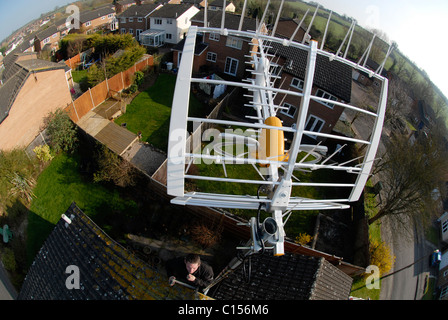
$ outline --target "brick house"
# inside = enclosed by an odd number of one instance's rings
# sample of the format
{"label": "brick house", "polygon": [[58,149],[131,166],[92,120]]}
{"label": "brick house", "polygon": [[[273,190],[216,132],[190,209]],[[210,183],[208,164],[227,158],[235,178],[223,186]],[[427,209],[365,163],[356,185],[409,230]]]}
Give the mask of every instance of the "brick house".
{"label": "brick house", "polygon": [[133,35],[138,40],[140,33],[149,29],[150,27],[150,21],[149,17],[151,13],[163,6],[161,4],[157,4],[149,3],[150,4],[145,4],[133,6],[130,7],[126,10],[118,15],[117,17],[119,24],[119,29],[120,33],[128,33]]}
{"label": "brick house", "polygon": [[54,111],[59,108],[64,108],[72,102],[70,87],[71,69],[64,64],[53,63],[45,60],[37,59],[37,52],[13,54],[7,59],[2,77],[3,84],[0,88],[0,150],[9,150],[19,147],[26,147],[39,133],[43,119],[50,111]]}
{"label": "brick house", "polygon": [[118,24],[116,20],[115,14],[115,10],[110,6],[105,6],[94,10],[81,12],[79,20],[80,29],[81,33],[89,34],[101,30],[107,30],[114,31],[118,29]]}
{"label": "brick house", "polygon": [[442,254],[442,259],[439,265],[439,271],[437,287],[440,293],[439,298],[441,300],[448,300],[448,250]]}
{"label": "brick house", "polygon": [[[314,77],[314,84],[311,94],[316,96],[343,103],[349,103],[351,98],[352,68],[338,61],[331,61],[327,58],[318,54],[316,62],[316,67]],[[276,43],[272,43],[270,53],[275,54],[274,61],[278,61],[279,69],[282,65],[280,78],[276,83],[284,85],[280,88],[293,91],[301,92],[303,89],[307,59],[307,52],[301,49],[283,45]],[[331,103],[319,102],[311,100],[305,126],[305,130],[323,133],[331,133],[343,111],[344,108]],[[284,107],[278,112],[277,116],[282,120],[284,125],[292,126],[296,123],[300,104],[300,98],[294,97],[288,94],[284,99],[284,95],[278,95],[274,102]],[[310,143],[315,143],[315,141],[320,139],[315,136],[305,135],[304,138]],[[276,33],[278,37],[284,37],[286,34],[280,35]],[[296,41],[302,42],[300,37]]]}
{"label": "brick house", "polygon": [[56,26],[53,25],[37,33],[34,38],[34,52],[40,52],[43,50],[47,50],[53,52],[58,50],[59,46],[58,44],[61,38],[60,32]]}
{"label": "brick house", "polygon": [[186,33],[191,25],[191,18],[200,10],[192,4],[166,4],[158,10],[156,10],[149,16],[150,20],[150,29],[140,34],[139,40],[142,45],[156,47],[164,45],[166,43],[173,44],[177,44],[180,40],[184,39]]}
{"label": "brick house", "polygon": [[[222,11],[223,7],[223,1],[221,0],[210,0],[212,1],[208,1],[208,10],[213,11]],[[226,1],[226,5],[225,10],[227,12],[235,12],[235,5],[230,1]]]}
{"label": "brick house", "polygon": [[[246,56],[252,49],[254,45],[251,41],[246,38],[241,38],[233,36],[225,36],[218,33],[207,33],[197,40],[197,46],[204,45],[208,45],[205,51],[201,52],[201,56],[195,56],[193,70],[198,71],[201,66],[203,70],[207,70],[211,73],[218,73],[241,79],[245,76],[245,67]],[[225,13],[225,27],[229,29],[238,29],[241,15],[229,13]],[[208,13],[208,21],[209,27],[220,28],[221,22],[222,12],[217,12],[210,14]],[[255,30],[256,26],[256,20],[246,17],[243,22],[242,30]],[[172,49],[176,52],[173,55],[173,63],[177,68],[183,47],[183,42]],[[192,19],[192,25],[203,26],[203,10]]]}

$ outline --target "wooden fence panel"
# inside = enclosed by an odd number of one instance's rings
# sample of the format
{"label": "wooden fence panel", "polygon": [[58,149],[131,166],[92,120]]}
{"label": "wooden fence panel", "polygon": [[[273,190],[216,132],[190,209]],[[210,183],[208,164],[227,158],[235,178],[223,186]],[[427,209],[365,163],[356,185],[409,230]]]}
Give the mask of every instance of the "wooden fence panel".
{"label": "wooden fence panel", "polygon": [[78,114],[79,118],[81,118],[86,114],[94,107],[92,101],[91,96],[89,91],[87,91],[77,99],[74,102],[77,114]]}
{"label": "wooden fence panel", "polygon": [[119,92],[124,89],[123,86],[122,78],[121,73],[119,73],[112,77],[113,78],[108,79],[109,90],[117,92]]}
{"label": "wooden fence panel", "polygon": [[81,54],[77,54],[77,55],[65,61],[66,65],[70,67],[71,69],[75,69],[80,63],[81,61],[80,56],[81,58]]}
{"label": "wooden fence panel", "polygon": [[108,95],[108,90],[106,81],[103,81],[91,89],[92,98],[94,106],[95,107],[99,105],[105,101],[107,99]]}
{"label": "wooden fence panel", "polygon": [[75,109],[73,103],[69,104],[64,110],[65,111],[69,114],[71,120],[76,123],[79,120]]}

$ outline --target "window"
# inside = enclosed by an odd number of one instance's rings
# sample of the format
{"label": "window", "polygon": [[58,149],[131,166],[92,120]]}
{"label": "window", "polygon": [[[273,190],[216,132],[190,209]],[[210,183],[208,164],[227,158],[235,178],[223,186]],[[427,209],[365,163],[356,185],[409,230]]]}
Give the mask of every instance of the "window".
{"label": "window", "polygon": [[287,115],[289,117],[294,118],[294,116],[296,112],[297,108],[294,106],[288,103],[284,103],[283,106],[286,109],[282,109],[279,111],[283,114]]}
{"label": "window", "polygon": [[137,39],[138,39],[141,32],[143,32],[143,30],[141,29],[136,29],[136,35]]}
{"label": "window", "polygon": [[108,14],[108,18],[112,18],[113,16],[113,14]]}
{"label": "window", "polygon": [[101,20],[103,20],[107,17],[103,16],[102,15]]}
{"label": "window", "polygon": [[166,40],[167,39],[171,39],[170,40],[172,39],[172,34],[168,33],[165,35]]}
{"label": "window", "polygon": [[121,23],[126,23],[126,18],[125,17],[121,17],[120,20]]}
{"label": "window", "polygon": [[133,17],[130,17],[128,18],[129,22],[133,22]]}
{"label": "window", "polygon": [[231,48],[241,49],[242,47],[242,39],[240,39],[233,37],[228,37],[226,41],[226,46],[233,47]]}
{"label": "window", "polygon": [[295,88],[300,89],[298,90],[303,90],[304,81],[297,78],[293,78],[290,85]]}
{"label": "window", "polygon": [[44,45],[45,44],[49,43],[50,42],[50,38],[49,37],[43,40]]}
{"label": "window", "polygon": [[86,27],[91,25],[91,21],[89,21],[85,23],[85,25]]}
{"label": "window", "polygon": [[442,233],[446,233],[448,230],[448,219],[446,220],[442,223]]}
{"label": "window", "polygon": [[134,30],[131,28],[129,28],[129,33],[133,35],[134,34]]}
{"label": "window", "polygon": [[58,34],[56,33],[51,36],[54,38],[56,38]]}
{"label": "window", "polygon": [[159,25],[163,24],[162,23],[162,19],[157,18],[155,19],[154,20],[154,24]]}
{"label": "window", "polygon": [[126,32],[126,28],[121,28],[120,32],[121,30],[121,34],[125,34]]}
{"label": "window", "polygon": [[224,73],[236,76],[238,65],[238,60],[235,59],[227,56],[225,66]]}
{"label": "window", "polygon": [[[306,131],[320,132],[324,125],[325,121],[315,116],[311,115],[310,115],[307,121],[305,128]],[[311,137],[315,139],[316,139],[316,136],[308,135]]]}
{"label": "window", "polygon": [[208,52],[207,55],[206,59],[207,61],[216,62],[217,58],[217,54],[213,52]]}
{"label": "window", "polygon": [[172,19],[168,19],[166,20],[167,24],[173,24],[173,20]]}
{"label": "window", "polygon": [[138,17],[137,20],[139,22],[143,22],[143,18],[142,17]]}
{"label": "window", "polygon": [[219,41],[220,39],[220,34],[218,33],[210,33],[209,35],[209,39],[215,41]]}
{"label": "window", "polygon": [[444,287],[441,291],[439,300],[440,299],[441,299],[447,295],[448,295],[448,286]]}
{"label": "window", "polygon": [[[336,101],[337,101],[337,98],[326,92],[320,89],[319,88],[316,92],[316,96],[331,100]],[[335,105],[329,102],[318,101],[322,104],[325,105],[330,108],[333,109]]]}

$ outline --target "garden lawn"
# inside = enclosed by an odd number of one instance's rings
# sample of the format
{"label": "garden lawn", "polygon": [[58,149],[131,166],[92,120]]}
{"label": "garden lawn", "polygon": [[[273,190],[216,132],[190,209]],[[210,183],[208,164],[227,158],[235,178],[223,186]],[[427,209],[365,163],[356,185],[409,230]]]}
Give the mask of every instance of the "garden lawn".
{"label": "garden lawn", "polygon": [[76,202],[79,207],[101,227],[112,236],[109,232],[115,231],[117,225],[123,224],[126,219],[137,213],[137,206],[135,202],[121,197],[118,190],[112,190],[102,185],[91,182],[79,174],[79,155],[70,156],[65,154],[59,154],[54,158],[49,166],[39,176],[34,192],[36,197],[31,204],[28,220],[27,241],[27,247],[28,263],[31,263],[41,246],[63,214],[69,207],[72,202]]}
{"label": "garden lawn", "polygon": [[[170,118],[171,112],[171,108],[176,80],[176,76],[172,74],[163,74],[159,75],[154,85],[136,96],[131,103],[127,106],[125,114],[115,120],[116,123],[120,125],[126,123],[127,129],[136,134],[140,131],[142,134],[142,140],[147,142],[164,151],[167,151]],[[190,97],[190,116],[197,116],[202,114],[203,106],[192,94]]]}

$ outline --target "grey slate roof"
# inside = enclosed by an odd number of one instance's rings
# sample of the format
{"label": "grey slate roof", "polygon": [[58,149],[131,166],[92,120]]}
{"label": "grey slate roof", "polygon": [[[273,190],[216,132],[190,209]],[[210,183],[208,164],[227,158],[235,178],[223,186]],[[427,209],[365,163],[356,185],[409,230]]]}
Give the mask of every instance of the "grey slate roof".
{"label": "grey slate roof", "polygon": [[[72,221],[69,225],[62,217],[41,248],[28,272],[18,296],[18,300],[118,300],[141,299],[193,299],[194,291],[181,286],[169,287],[167,277],[163,275],[128,251],[112,239],[78,208],[73,202],[65,214]],[[79,270],[79,289],[67,289],[66,281],[72,272],[66,273],[66,268],[71,265],[77,266]]]}
{"label": "grey slate roof", "polygon": [[41,41],[47,38],[52,36],[54,34],[59,32],[56,26],[57,25],[52,25],[47,28],[43,30],[36,33],[36,38],[40,40]]}
{"label": "grey slate roof", "polygon": [[313,257],[288,253],[282,256],[276,257],[269,253],[252,255],[251,260],[251,270],[250,279],[243,271],[243,265],[239,266],[236,270],[209,291],[209,296],[216,299],[239,300],[348,300],[353,279],[347,275],[321,257]]}
{"label": "grey slate roof", "polygon": [[[316,86],[336,96],[346,102],[350,102],[351,96],[352,68],[336,60],[330,61],[329,58],[319,55],[317,56],[314,80],[315,86]],[[280,56],[286,59],[284,64],[283,71],[288,73],[304,81],[308,53],[304,50],[290,46],[284,46],[278,43],[272,43],[271,46],[270,52]]]}
{"label": "grey slate roof", "polygon": [[97,9],[82,12],[81,11],[79,20],[82,24],[83,23],[90,21],[109,14],[115,13],[115,9],[114,11],[111,6],[105,6]]}
{"label": "grey slate roof", "polygon": [[123,12],[118,15],[118,17],[144,17],[149,14],[156,9],[159,5],[160,4],[149,3],[147,4],[143,4],[139,6],[135,5],[127,9]]}
{"label": "grey slate roof", "polygon": [[[235,14],[226,11],[225,16],[225,28],[229,29],[233,29],[237,30],[239,26],[241,15]],[[220,28],[221,26],[222,15],[222,11],[207,11],[207,19],[210,27],[215,28]],[[245,17],[243,21],[242,30],[245,31],[256,31],[256,20],[251,18]],[[203,25],[204,17],[204,11],[202,8],[191,20],[201,23],[201,27]]]}
{"label": "grey slate roof", "polygon": [[161,18],[171,18],[175,19],[182,15],[183,14],[189,9],[194,6],[191,4],[165,4],[165,5],[151,14],[150,17]]}

